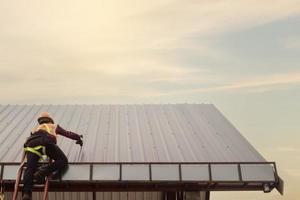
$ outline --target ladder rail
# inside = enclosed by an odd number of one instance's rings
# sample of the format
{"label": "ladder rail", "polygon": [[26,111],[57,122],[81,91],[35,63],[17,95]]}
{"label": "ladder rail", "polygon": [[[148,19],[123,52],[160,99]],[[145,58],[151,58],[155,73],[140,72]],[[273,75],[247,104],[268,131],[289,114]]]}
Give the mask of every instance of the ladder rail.
{"label": "ladder rail", "polygon": [[23,152],[20,166],[18,170],[16,179],[14,188],[13,199],[11,200],[16,200],[18,195],[19,185],[22,175],[23,171],[23,168],[25,164],[26,153],[24,152]]}
{"label": "ladder rail", "polygon": [[[50,177],[51,179],[51,174],[48,174],[50,175],[46,177],[46,180],[44,189],[43,200],[48,200],[48,196],[49,182]],[[50,158],[49,161],[50,165],[52,162],[52,161]]]}
{"label": "ladder rail", "polygon": [[[26,154],[27,153],[23,152],[20,166],[17,172],[17,175],[14,187],[13,197],[12,200],[17,200],[19,190],[19,186],[23,172],[24,166],[26,162]],[[43,200],[48,200],[48,195],[49,183],[50,175],[46,177],[46,181],[44,187],[44,189]],[[52,163],[52,161],[50,158],[49,163]]]}

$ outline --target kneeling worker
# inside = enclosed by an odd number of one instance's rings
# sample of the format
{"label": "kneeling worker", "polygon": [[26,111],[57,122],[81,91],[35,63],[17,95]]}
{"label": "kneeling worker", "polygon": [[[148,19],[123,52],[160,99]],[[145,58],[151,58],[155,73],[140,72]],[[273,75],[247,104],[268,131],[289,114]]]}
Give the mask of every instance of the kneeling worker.
{"label": "kneeling worker", "polygon": [[[82,136],[72,132],[64,130],[63,128],[55,124],[49,113],[43,112],[38,119],[39,125],[33,129],[30,136],[24,144],[24,148],[26,152],[27,160],[27,167],[24,173],[23,200],[31,200],[32,192],[33,180],[39,182],[43,182],[48,175],[53,172],[62,173],[67,170],[68,166],[68,160],[66,156],[63,152],[57,145],[57,141],[56,139],[58,134],[67,137],[71,139],[76,140],[76,144],[83,145]],[[37,170],[39,160],[43,155],[47,156],[55,162],[42,167]]]}

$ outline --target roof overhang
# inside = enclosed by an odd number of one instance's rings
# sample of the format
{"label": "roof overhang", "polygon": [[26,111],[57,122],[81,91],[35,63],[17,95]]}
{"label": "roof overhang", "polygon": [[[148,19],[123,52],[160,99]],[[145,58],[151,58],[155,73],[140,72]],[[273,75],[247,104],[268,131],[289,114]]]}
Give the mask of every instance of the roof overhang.
{"label": "roof overhang", "polygon": [[[50,181],[49,191],[259,191],[270,192],[275,188],[283,195],[283,182],[278,175],[275,162],[179,162],[164,163],[152,162],[106,162],[92,163],[86,162],[84,163],[70,163],[69,169],[63,177],[59,180]],[[1,173],[0,180],[7,191],[13,191],[15,181],[20,163],[0,163]],[[42,187],[35,186],[34,191],[41,191]]]}

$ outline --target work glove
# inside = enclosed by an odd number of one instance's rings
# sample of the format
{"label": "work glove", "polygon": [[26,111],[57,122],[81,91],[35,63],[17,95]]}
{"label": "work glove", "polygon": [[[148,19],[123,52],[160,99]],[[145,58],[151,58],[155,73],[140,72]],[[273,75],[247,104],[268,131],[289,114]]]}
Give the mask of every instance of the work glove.
{"label": "work glove", "polygon": [[83,140],[82,142],[83,135],[80,135],[80,139],[76,141],[76,144],[79,144],[82,148],[83,144]]}

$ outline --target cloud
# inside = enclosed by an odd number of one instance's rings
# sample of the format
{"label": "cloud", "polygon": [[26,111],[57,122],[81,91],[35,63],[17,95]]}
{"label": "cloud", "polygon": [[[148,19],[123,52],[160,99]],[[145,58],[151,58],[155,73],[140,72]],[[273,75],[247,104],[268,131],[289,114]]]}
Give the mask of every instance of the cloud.
{"label": "cloud", "polygon": [[300,168],[296,169],[285,169],[284,171],[289,175],[292,177],[295,177],[300,178]]}
{"label": "cloud", "polygon": [[238,1],[233,0],[225,1],[216,0],[208,1],[176,1],[167,0],[156,2],[151,2],[143,0],[137,2],[132,0],[122,1],[89,1],[85,3],[62,1],[53,1],[30,5],[11,2],[4,2],[0,13],[1,25],[0,41],[6,44],[6,49],[12,49],[11,54],[15,52],[21,54],[26,49],[25,54],[32,52],[36,54],[51,53],[59,52],[73,54],[82,58],[86,56],[95,55],[113,57],[113,55],[121,57],[128,55],[127,52],[140,56],[139,52],[149,53],[148,49],[167,48],[171,46],[178,49],[188,37],[196,35],[206,35],[247,28],[297,14],[300,10],[296,0],[284,1],[275,1],[271,0],[263,1],[244,0]]}
{"label": "cloud", "polygon": [[300,84],[300,73],[299,72],[295,73],[279,74],[260,76],[248,79],[232,82],[233,83],[220,84],[217,86],[206,87],[202,88],[198,88],[181,91],[179,90],[172,93],[168,93],[162,94],[160,95],[172,95],[196,93],[218,92],[227,91],[249,91],[249,88],[253,93],[253,89],[258,89],[258,91],[262,91],[264,89],[263,91],[269,90],[275,90],[279,89],[279,86],[283,86],[298,85]]}
{"label": "cloud", "polygon": [[[177,92],[182,93],[239,90],[245,88],[256,88],[294,83],[299,81],[294,78],[290,81],[283,79],[288,78],[280,76],[279,80],[269,79],[239,81],[228,83],[222,75],[212,72],[208,65],[197,65],[197,69],[192,69],[186,64],[177,62],[178,50],[188,55],[193,54],[198,57],[202,55],[221,60],[223,54],[205,43],[194,43],[194,37],[215,35],[247,28],[283,18],[296,15],[300,10],[297,1],[270,1],[247,0],[237,1],[233,0],[225,1],[216,0],[208,1],[183,1],[173,0],[151,1],[142,0],[138,1],[132,0],[121,1],[117,0],[105,0],[101,1],[91,0],[83,2],[78,1],[74,2],[57,0],[41,2],[0,1],[0,90],[6,94],[2,101],[10,102],[19,99],[27,99],[45,92],[48,97],[79,95],[83,96],[92,95],[121,95],[147,97],[151,96],[170,95]],[[11,92],[21,90],[19,93]]]}
{"label": "cloud", "polygon": [[300,148],[288,146],[284,146],[280,147],[277,147],[271,150],[275,151],[287,153],[300,153]]}
{"label": "cloud", "polygon": [[143,33],[141,37],[153,36],[159,39],[153,42],[156,44],[165,42],[167,43],[171,43],[178,40],[180,38],[184,38],[193,35],[204,35],[219,34],[224,32],[233,31],[250,28],[254,26],[261,25],[272,21],[299,14],[300,9],[298,0],[286,1],[281,0],[277,1],[267,0],[268,1],[248,0],[243,0],[239,1],[231,0],[227,1],[213,0],[211,1],[173,1],[166,5],[154,8],[147,12],[141,13],[138,15],[134,15],[128,19],[133,29],[138,27]]}
{"label": "cloud", "polygon": [[282,41],[282,46],[285,48],[293,50],[300,50],[300,38],[297,34],[297,36],[290,36],[286,38]]}

